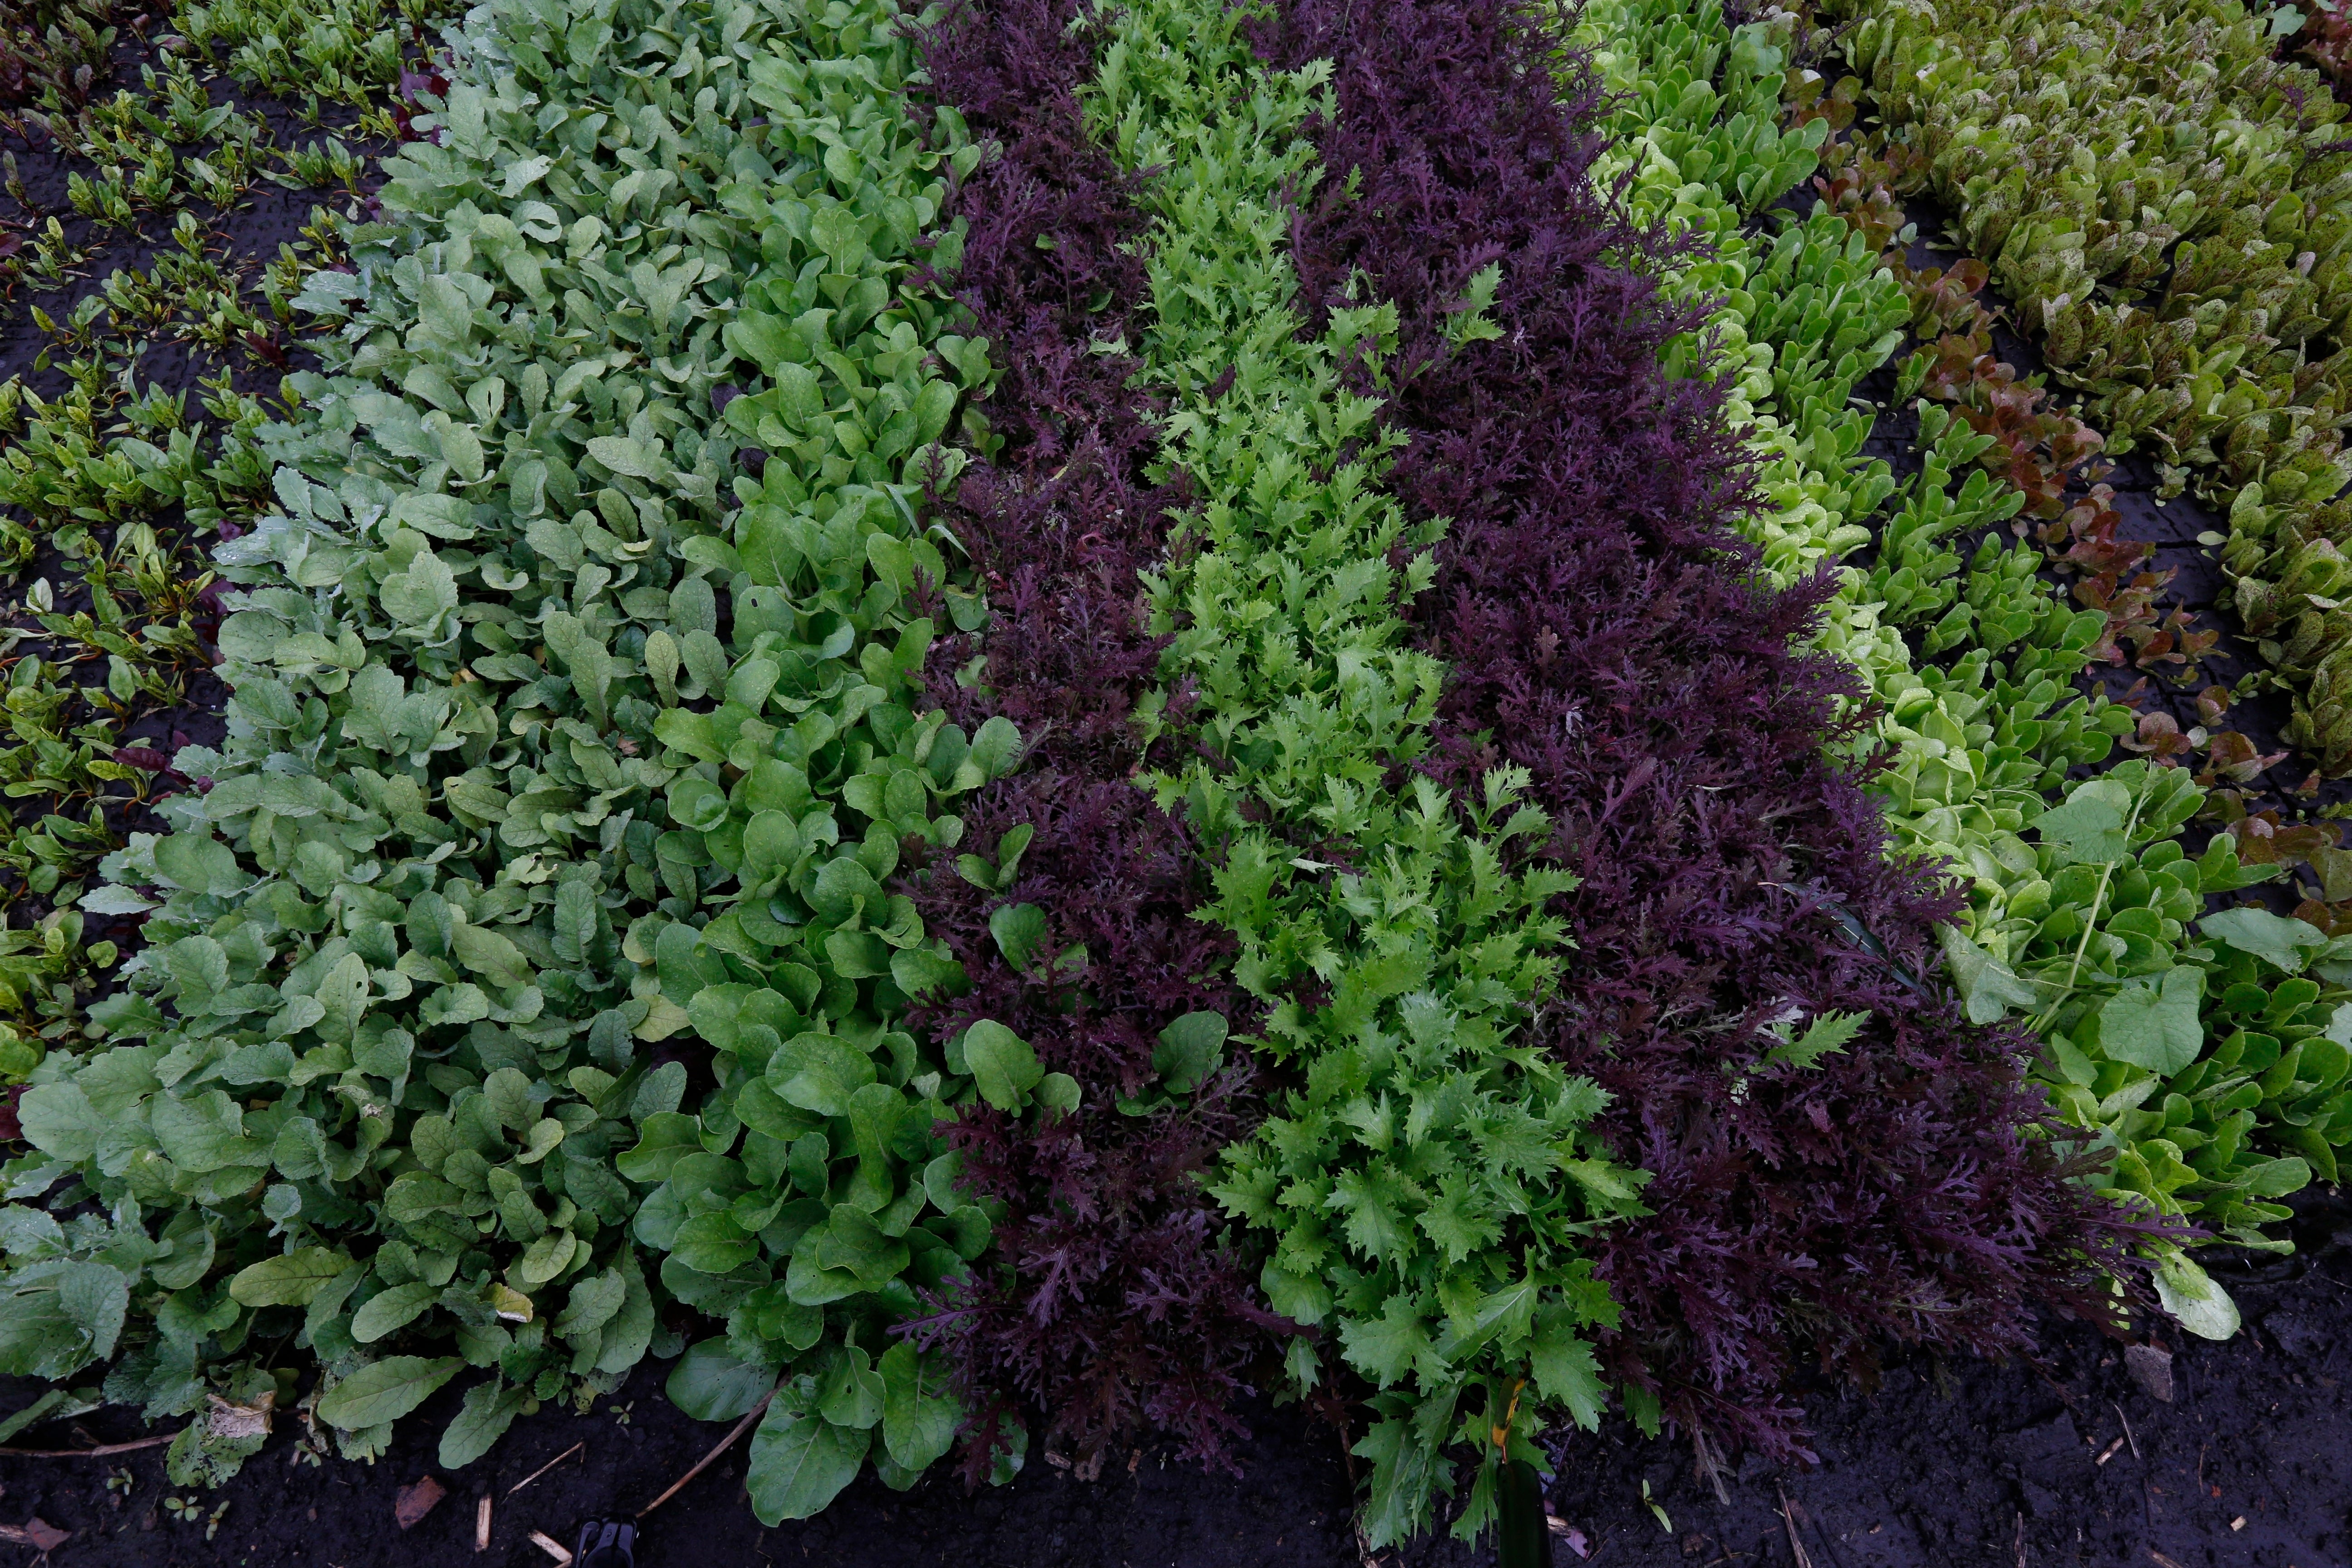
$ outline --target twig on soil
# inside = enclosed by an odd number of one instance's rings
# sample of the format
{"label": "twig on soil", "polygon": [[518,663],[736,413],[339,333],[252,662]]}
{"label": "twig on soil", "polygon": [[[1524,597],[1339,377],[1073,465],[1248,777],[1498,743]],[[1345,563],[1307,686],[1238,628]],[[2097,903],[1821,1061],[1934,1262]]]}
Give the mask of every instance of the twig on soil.
{"label": "twig on soil", "polygon": [[678,1492],[715,1461],[748,1429],[759,1419],[772,1399],[772,1389],[711,1449],[683,1476],[635,1516],[642,1519]]}
{"label": "twig on soil", "polygon": [[568,1458],[584,1448],[584,1439],[545,1464],[509,1489],[508,1495],[511,1496],[540,1478]]}
{"label": "twig on soil", "polygon": [[1700,1475],[1710,1483],[1719,1503],[1727,1507],[1731,1501],[1717,1461],[1707,1444],[1704,1432],[1694,1426],[1692,1434],[1696,1463]]}
{"label": "twig on soil", "polygon": [[530,1533],[529,1540],[546,1553],[562,1568],[568,1568],[573,1560],[573,1553],[541,1531],[535,1530]]}
{"label": "twig on soil", "polygon": [[476,1526],[475,1549],[478,1552],[488,1550],[490,1542],[493,1500],[491,1494],[484,1494],[478,1500]]}
{"label": "twig on soil", "polygon": [[58,1458],[110,1456],[169,1444],[181,1435],[176,1432],[136,1441],[83,1448],[63,1449],[33,1449],[0,1447],[0,1457]]}
{"label": "twig on soil", "polygon": [[71,1538],[74,1532],[59,1530],[37,1516],[28,1520],[25,1527],[0,1524],[0,1542],[33,1547],[40,1552],[39,1561],[46,1562],[50,1552]]}
{"label": "twig on soil", "polygon": [[2144,1461],[2137,1445],[2127,1420],[2117,1403],[2111,1402],[2111,1407],[2115,1408],[2124,1431],[2126,1440],[2131,1450],[2136,1461]]}
{"label": "twig on soil", "polygon": [[1776,1489],[1781,1500],[1781,1514],[1792,1552],[1795,1568],[1814,1568],[1801,1538],[1791,1511],[1790,1500],[1784,1488],[1776,1480]]}

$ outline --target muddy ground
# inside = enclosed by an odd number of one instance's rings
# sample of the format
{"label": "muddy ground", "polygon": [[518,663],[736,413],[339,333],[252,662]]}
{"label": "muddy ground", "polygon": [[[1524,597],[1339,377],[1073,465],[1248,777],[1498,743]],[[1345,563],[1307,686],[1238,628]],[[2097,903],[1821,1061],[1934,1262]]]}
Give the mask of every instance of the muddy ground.
{"label": "muddy ground", "polygon": [[[1637,1568],[2340,1568],[2352,1559],[2352,1202],[2303,1197],[2295,1258],[2217,1266],[2246,1313],[2248,1331],[2226,1344],[2168,1338],[2170,1400],[2157,1399],[2119,1345],[2079,1324],[2049,1323],[2042,1366],[1896,1358],[1874,1396],[1820,1390],[1805,1399],[1821,1463],[1781,1468],[1750,1458],[1725,1468],[1726,1502],[1696,1474],[1687,1442],[1642,1439],[1621,1422],[1560,1445],[1551,1489],[1555,1564]],[[406,1421],[383,1461],[304,1466],[286,1432],[184,1523],[169,1511],[160,1447],[111,1458],[0,1458],[0,1521],[21,1527],[33,1518],[73,1534],[47,1555],[52,1568],[533,1568],[553,1561],[530,1542],[533,1530],[569,1542],[586,1516],[639,1510],[687,1471],[726,1430],[688,1420],[659,1394],[665,1368],[650,1367],[587,1414],[543,1408],[472,1467],[444,1473],[432,1461],[439,1426],[457,1406],[453,1391]],[[740,1444],[645,1521],[644,1568],[1355,1568],[1363,1562],[1349,1531],[1349,1479],[1334,1433],[1291,1410],[1256,1407],[1239,1479],[1172,1463],[1154,1447],[1116,1454],[1090,1483],[1034,1456],[1012,1485],[973,1492],[938,1472],[905,1495],[866,1477],[818,1520],[762,1530],[745,1499]],[[110,1411],[20,1436],[17,1444],[63,1447],[143,1435],[130,1412]],[[1494,1560],[1439,1537],[1375,1555],[1391,1568],[1454,1568]],[[394,1526],[396,1492],[431,1475],[448,1495],[409,1531]],[[473,1549],[478,1498],[494,1499],[489,1549]],[[0,1408],[15,1408],[37,1390],[21,1382],[0,1388]],[[34,1563],[33,1548],[0,1546],[0,1564]],[[580,1450],[516,1492],[510,1489],[578,1444]]]}

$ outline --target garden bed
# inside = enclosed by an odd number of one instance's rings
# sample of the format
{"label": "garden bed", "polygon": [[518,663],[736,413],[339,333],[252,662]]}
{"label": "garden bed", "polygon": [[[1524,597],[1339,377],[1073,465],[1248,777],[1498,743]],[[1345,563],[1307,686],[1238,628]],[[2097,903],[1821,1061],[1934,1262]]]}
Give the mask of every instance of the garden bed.
{"label": "garden bed", "polygon": [[[10,1194],[10,1354],[58,1380],[0,1379],[0,1412],[68,1400],[0,1443],[0,1547],[73,1563],[546,1563],[583,1518],[646,1507],[731,1429],[741,1438],[649,1517],[642,1561],[1468,1564],[1488,1552],[1443,1537],[1530,1521],[1516,1486],[1540,1465],[1554,1563],[2326,1563],[2346,1551],[2352,1219],[2335,1184],[2352,991],[2352,778],[2322,778],[2215,550],[2231,525],[2137,453],[2099,479],[1999,291],[1931,287],[1960,218],[1871,183],[1919,174],[1801,71],[1839,37],[1696,1],[1600,0],[1611,98],[1541,21],[1482,0],[1373,7],[1154,0],[1074,28],[1060,0],[1001,0],[906,34],[887,3],[804,17],[740,0],[607,26],[493,0],[393,89],[423,10],[339,9],[296,60],[236,1],[173,14],[238,66],[188,77],[189,43],[125,13],[112,75],[171,74],[185,190],[122,218],[88,156],[19,139],[21,257],[85,256],[0,318],[0,382],[90,410],[11,434],[14,690],[21,782],[0,870],[14,958],[6,1102]],[[232,282],[103,318],[70,312],[113,267]],[[140,398],[94,368],[107,335],[150,341]],[[335,126],[356,138],[346,167],[284,150]],[[2181,1216],[2273,1251],[2179,1245]],[[251,89],[330,83],[300,113]]]}
{"label": "garden bed", "polygon": [[[1741,1461],[1725,1479],[1727,1503],[1696,1473],[1687,1444],[1642,1438],[1621,1420],[1560,1445],[1546,1502],[1591,1555],[1554,1541],[1555,1568],[1792,1568],[1789,1519],[1817,1568],[2000,1567],[2151,1563],[2151,1550],[2187,1568],[2326,1564],[2342,1560],[2352,1530],[2352,1211],[2313,1202],[2295,1228],[2298,1259],[2225,1273],[2252,1327],[2224,1345],[2173,1337],[2172,1400],[2159,1403],[2126,1371],[2117,1345],[2079,1325],[2048,1323],[2040,1367],[1895,1355],[1871,1396],[1822,1388],[1804,1396],[1820,1466]],[[163,1510],[172,1495],[157,1449],[110,1459],[0,1459],[0,1523],[37,1517],[75,1535],[49,1554],[55,1568],[536,1568],[551,1560],[528,1540],[534,1529],[568,1542],[581,1519],[643,1507],[700,1459],[719,1429],[687,1418],[663,1397],[658,1365],[584,1415],[554,1405],[520,1419],[493,1455],[458,1473],[435,1465],[433,1411],[374,1465],[299,1466],[287,1441],[271,1445],[185,1523]],[[970,1489],[942,1475],[903,1495],[861,1481],[820,1518],[762,1529],[742,1496],[744,1454],[729,1454],[645,1521],[645,1568],[707,1563],[1019,1568],[1048,1563],[1142,1568],[1360,1568],[1349,1521],[1351,1481],[1330,1428],[1298,1411],[1251,1405],[1239,1478],[1171,1458],[1164,1443],[1115,1452],[1094,1481],[1037,1463],[1006,1487]],[[145,1429],[113,1411],[35,1434],[47,1443],[135,1440]],[[1379,1553],[1397,1568],[1450,1568],[1494,1560],[1447,1541]],[[406,1533],[393,1526],[400,1490],[431,1475],[449,1495]],[[473,1533],[480,1495],[494,1498],[490,1549],[477,1556]],[[509,1489],[578,1444],[585,1447],[519,1492]],[[33,1387],[18,1379],[0,1388],[0,1405],[19,1402]],[[1643,1486],[1675,1527],[1668,1532],[1643,1504]],[[206,1518],[225,1501],[217,1535],[205,1539]],[[134,1478],[126,1490],[105,1485],[119,1468]]]}

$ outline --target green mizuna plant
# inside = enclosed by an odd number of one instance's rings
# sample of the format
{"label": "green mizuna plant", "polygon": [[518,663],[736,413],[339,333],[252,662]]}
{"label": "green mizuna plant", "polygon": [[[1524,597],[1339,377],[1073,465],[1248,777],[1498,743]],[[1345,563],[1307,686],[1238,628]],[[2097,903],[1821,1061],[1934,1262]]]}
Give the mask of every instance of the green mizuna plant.
{"label": "green mizuna plant", "polygon": [[[380,1453],[396,1419],[469,1366],[482,1373],[441,1442],[445,1465],[470,1461],[534,1400],[594,1397],[657,1345],[656,1302],[679,1298],[730,1325],[684,1363],[674,1391],[698,1415],[751,1405],[790,1363],[754,1451],[762,1515],[821,1507],[877,1439],[884,1475],[904,1482],[946,1446],[955,1416],[910,1347],[886,1347],[880,1329],[987,1237],[928,1142],[931,1117],[971,1085],[882,1026],[910,986],[952,977],[877,886],[908,831],[954,840],[935,804],[1011,763],[1015,736],[960,733],[898,703],[929,632],[902,601],[950,574],[911,515],[959,399],[926,355],[977,379],[986,361],[909,282],[950,172],[975,159],[946,116],[926,143],[899,111],[912,52],[891,9],[510,0],[451,33],[453,81],[382,189],[385,221],[351,231],[352,270],[314,274],[299,303],[341,326],[298,391],[314,413],[255,437],[276,459],[276,507],[218,557],[240,590],[219,639],[233,695],[227,742],[176,759],[199,787],[163,805],[171,833],[134,837],[88,908],[150,914],[129,990],[94,1011],[112,1047],[42,1061],[20,1110],[37,1152],[6,1166],[9,1196],[100,1208],[62,1225],[31,1206],[0,1210],[6,1369],[59,1378],[111,1357],[106,1394],[157,1415],[205,1408],[173,1453],[174,1477],[217,1475],[250,1449],[281,1392],[255,1383],[247,1345],[290,1334],[322,1367],[306,1410],[349,1454]],[[650,1049],[693,1025],[723,1047],[719,1092],[690,1109],[688,1066]],[[765,484],[738,483],[719,389],[760,383],[733,421],[775,447]]]}
{"label": "green mizuna plant", "polygon": [[[2105,779],[2068,785],[2068,768],[2102,760],[2131,722],[2127,710],[2076,697],[2071,684],[2102,634],[2098,614],[2070,611],[2038,578],[2041,552],[2005,536],[2024,497],[1973,467],[1985,441],[1934,403],[1919,403],[1923,473],[1899,490],[1878,463],[1853,466],[1874,415],[1847,402],[1855,383],[1904,341],[1907,307],[1860,236],[1827,211],[1786,227],[1769,249],[1740,233],[1739,220],[1771,196],[1685,180],[1656,149],[1696,145],[1688,125],[1665,137],[1634,113],[1718,115],[1715,96],[1645,85],[1720,68],[1725,103],[1751,106],[1779,89],[1780,55],[1760,42],[1737,53],[1717,8],[1665,3],[1588,10],[1583,35],[1629,107],[1620,112],[1635,173],[1632,201],[1715,236],[1717,253],[1680,284],[1716,289],[1725,303],[1713,326],[1740,382],[1734,414],[1752,416],[1769,508],[1750,526],[1774,579],[1786,583],[1871,541],[1873,515],[1891,500],[1870,569],[1846,568],[1820,640],[1857,667],[1885,708],[1874,738],[1891,755],[1876,784],[1904,849],[1949,862],[1964,881],[1969,902],[1944,935],[1949,973],[1973,1022],[2018,1018],[2051,1041],[2041,1068],[2061,1119],[2115,1153],[2109,1190],[2247,1242],[2286,1212],[2270,1200],[2302,1184],[2339,1124],[2304,1098],[2304,1122],[2252,1117],[2231,1137],[2176,1144],[2163,1131],[2191,1123],[2139,1110],[2189,1064],[2211,1083],[2194,1011],[2221,984],[2205,968],[2231,956],[2191,932],[2206,897],[2266,879],[2272,868],[2241,866],[2226,835],[2199,860],[2182,856],[2177,836],[2202,796],[2183,771],[2129,762]],[[2203,1331],[2231,1332],[2235,1319],[2203,1273],[2176,1253],[2160,1279],[2168,1302]],[[1873,318],[1886,324],[1867,354],[1836,360],[1837,374],[1793,396],[1781,360],[1822,363],[1836,344],[1818,300],[1832,301],[1848,342]],[[1726,124],[1704,164],[1714,167],[1740,138]],[[1942,542],[1983,535],[1969,561]],[[1773,24],[1751,24],[1743,36],[1786,37]],[[1958,655],[1932,664],[1916,659],[1907,635],[1929,654]],[[2168,1036],[2148,1016],[2168,996]]]}
{"label": "green mizuna plant", "polygon": [[2337,498],[2352,471],[2341,434],[2352,418],[2352,155],[2340,133],[2345,110],[2310,68],[2278,61],[2270,20],[2237,4],[2154,3],[2119,7],[1979,5],[1971,0],[1867,0],[1841,8],[1855,21],[1843,43],[1882,117],[1926,153],[1926,178],[2042,343],[2055,378],[2086,394],[2086,411],[2117,453],[2149,446],[2177,488],[2190,475],[2231,517],[2224,556],[2245,626],[2297,701],[2290,736],[2334,775],[2352,767],[2352,655],[2343,654],[2352,626],[2336,607],[2352,574],[2337,552],[2352,541],[2352,514]]}
{"label": "green mizuna plant", "polygon": [[[1322,1334],[1293,1342],[1291,1373],[1306,1388],[1343,1365],[1375,1386],[1376,1424],[1356,1450],[1373,1462],[1365,1527],[1375,1544],[1402,1540],[1426,1523],[1435,1496],[1454,1489],[1454,1445],[1469,1444],[1478,1466],[1455,1532],[1473,1537],[1495,1519],[1498,1481],[1550,1421],[1596,1422],[1605,1395],[1581,1329],[1614,1317],[1577,1238],[1639,1207],[1640,1174],[1612,1163],[1582,1130],[1602,1096],[1512,1037],[1568,957],[1564,927],[1544,906],[1570,882],[1538,856],[1517,872],[1503,864],[1515,840],[1541,844],[1548,826],[1507,770],[1489,775],[1481,799],[1455,800],[1407,769],[1424,746],[1444,670],[1407,647],[1399,605],[1427,584],[1433,530],[1413,531],[1377,485],[1393,446],[1374,423],[1380,402],[1345,390],[1350,364],[1377,368],[1394,331],[1393,306],[1339,310],[1311,337],[1294,312],[1286,198],[1318,174],[1300,128],[1328,105],[1325,67],[1270,73],[1246,43],[1249,11],[1160,0],[1115,17],[1087,112],[1123,166],[1144,171],[1153,323],[1137,350],[1150,384],[1170,400],[1165,463],[1188,474],[1203,500],[1150,590],[1157,629],[1171,635],[1162,679],[1198,694],[1181,724],[1200,760],[1149,776],[1162,806],[1183,805],[1222,853],[1211,911],[1239,938],[1238,980],[1271,1010],[1256,1047],[1291,1075],[1257,1135],[1226,1153],[1213,1190],[1274,1245],[1262,1280],[1275,1308]],[[1156,703],[1144,716],[1150,734],[1172,722]],[[1459,331],[1481,331],[1475,289]]]}

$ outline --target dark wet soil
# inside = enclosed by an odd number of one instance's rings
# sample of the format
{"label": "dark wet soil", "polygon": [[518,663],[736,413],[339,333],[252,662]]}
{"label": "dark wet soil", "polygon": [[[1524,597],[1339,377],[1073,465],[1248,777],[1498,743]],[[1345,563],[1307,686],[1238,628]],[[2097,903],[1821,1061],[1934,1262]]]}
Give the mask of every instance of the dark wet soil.
{"label": "dark wet soil", "polygon": [[[2298,1257],[2249,1268],[2213,1258],[2245,1313],[2249,1329],[2229,1343],[2172,1340],[2168,1403],[2135,1380],[2124,1347],[2079,1324],[2049,1323],[2042,1366],[1895,1358],[1874,1395],[1821,1389],[1804,1396],[1821,1464],[1780,1468],[1752,1458],[1726,1466],[1720,1501],[1681,1440],[1644,1441],[1620,1421],[1556,1448],[1554,1564],[1639,1568],[1919,1568],[2140,1564],[2144,1568],[2343,1568],[2352,1544],[2352,1204],[2299,1198]],[[691,1467],[725,1430],[687,1419],[660,1395],[661,1367],[649,1367],[585,1415],[551,1406],[521,1420],[488,1457],[454,1473],[433,1464],[439,1426],[457,1407],[454,1387],[403,1424],[391,1454],[375,1464],[300,1464],[286,1430],[187,1523],[169,1512],[160,1447],[114,1458],[0,1458],[0,1523],[37,1519],[74,1535],[48,1554],[54,1568],[399,1568],[415,1564],[529,1568],[550,1563],[530,1531],[570,1542],[585,1517],[640,1509]],[[1258,1407],[1237,1477],[1176,1464],[1152,1447],[1114,1454],[1097,1480],[1083,1481],[1036,1456],[1011,1486],[971,1492],[944,1474],[896,1495],[867,1476],[816,1520],[763,1530],[749,1510],[740,1445],[644,1522],[644,1568],[810,1564],[816,1568],[1023,1568],[1051,1563],[1126,1568],[1355,1568],[1348,1475],[1334,1432],[1290,1409]],[[108,1411],[20,1436],[19,1446],[68,1447],[141,1435],[130,1412]],[[1439,1536],[1376,1554],[1390,1568],[1464,1568],[1495,1559]],[[430,1475],[448,1495],[408,1532],[394,1525],[396,1492]],[[479,1498],[493,1498],[489,1549],[473,1549]],[[21,1381],[0,1388],[0,1409],[19,1405],[36,1390]],[[516,1493],[516,1485],[577,1444],[583,1448]],[[35,1561],[31,1549],[0,1547],[0,1565]],[[205,1521],[225,1501],[215,1538]]]}

